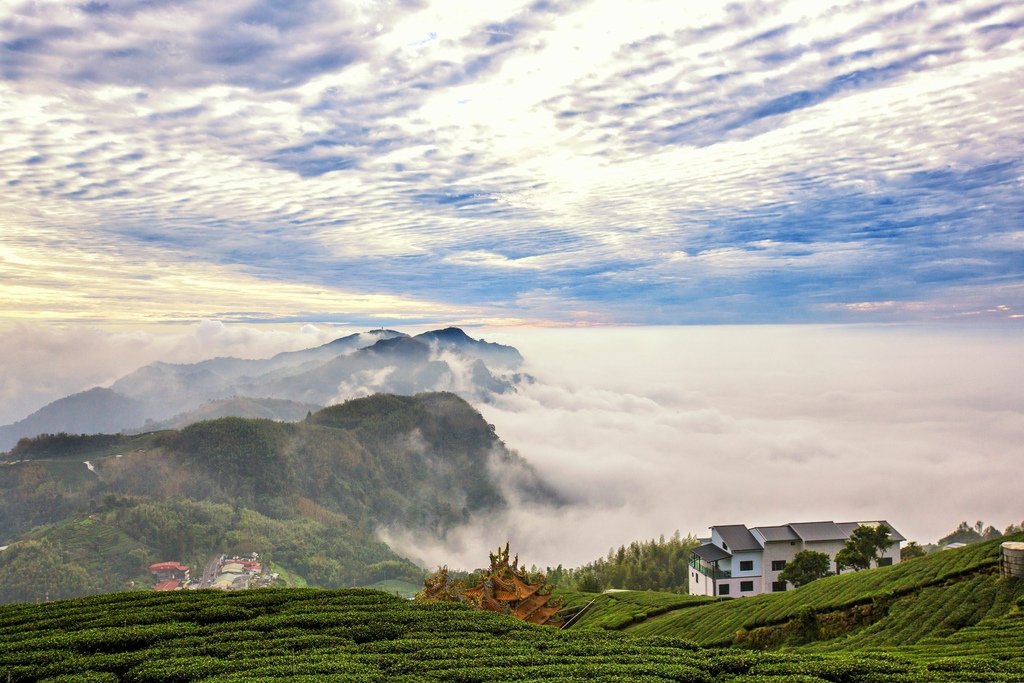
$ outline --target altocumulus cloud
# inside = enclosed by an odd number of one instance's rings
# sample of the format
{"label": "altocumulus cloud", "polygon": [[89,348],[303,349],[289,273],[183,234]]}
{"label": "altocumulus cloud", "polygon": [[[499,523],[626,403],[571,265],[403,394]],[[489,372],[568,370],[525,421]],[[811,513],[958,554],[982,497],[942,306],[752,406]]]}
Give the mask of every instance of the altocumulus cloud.
{"label": "altocumulus cloud", "polygon": [[[74,282],[81,299],[126,287],[134,294],[119,300],[122,317],[181,319],[180,311],[161,293],[191,279],[232,288],[243,277],[300,288],[269,303],[266,318],[319,320],[367,294],[420,301],[403,312],[466,310],[475,318],[636,322],[993,318],[1021,315],[1021,157],[1022,10],[1013,4],[982,0],[948,4],[881,0],[827,8],[811,3],[710,4],[682,14],[677,3],[646,3],[624,15],[618,3],[399,3],[125,2],[8,2],[0,12],[0,98],[5,146],[0,159],[1,267],[18,275],[0,281],[3,298],[52,302],[36,312],[44,319],[67,319],[68,273],[87,272],[112,251],[129,268],[106,267]],[[63,276],[54,278],[40,254],[59,253]],[[225,317],[219,300],[186,317]],[[326,304],[311,292],[339,292]]]}

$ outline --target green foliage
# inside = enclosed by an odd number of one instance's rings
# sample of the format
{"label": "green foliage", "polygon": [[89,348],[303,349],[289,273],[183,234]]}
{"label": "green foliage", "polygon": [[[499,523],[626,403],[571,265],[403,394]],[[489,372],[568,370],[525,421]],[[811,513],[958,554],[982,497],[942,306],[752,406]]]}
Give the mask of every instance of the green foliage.
{"label": "green foliage", "polygon": [[[957,581],[975,574],[993,572],[998,562],[1000,540],[932,554],[914,561],[866,571],[827,577],[790,591],[766,594],[702,606],[697,609],[681,610],[649,619],[630,628],[630,632],[645,635],[664,635],[692,639],[699,644],[724,645],[733,643],[737,633],[765,626],[783,625],[797,619],[802,608],[808,605],[817,614],[840,611],[863,605],[877,605],[881,616],[894,600],[917,593],[926,588]],[[1012,537],[1024,539],[1023,535]]]}
{"label": "green foliage", "polygon": [[[1009,638],[1016,653],[1000,648],[994,638],[975,642],[976,651],[969,655],[937,645],[930,651],[917,644],[906,650],[791,651],[767,652],[700,648],[685,640],[592,629],[554,630],[449,603],[421,604],[374,591],[272,590],[232,593],[206,591],[166,594],[115,594],[51,604],[0,606],[0,681],[93,681],[243,683],[274,680],[307,682],[552,681],[664,682],[669,681],[768,683],[871,683],[890,681],[1019,681],[1024,675],[1020,629]],[[638,592],[633,596],[639,603],[666,599]]]}
{"label": "green foliage", "polygon": [[916,542],[910,541],[909,543],[901,548],[900,557],[901,562],[918,557],[922,557],[927,554],[926,550]]}
{"label": "green foliage", "polygon": [[560,566],[546,569],[545,573],[549,582],[559,587],[585,592],[598,592],[611,588],[638,591],[642,590],[680,592],[686,592],[688,588],[689,564],[690,552],[700,544],[691,534],[682,538],[677,530],[668,540],[663,536],[656,540],[634,542],[609,551],[608,556],[574,569],[567,569]]}
{"label": "green foliage", "polygon": [[[962,543],[969,544],[979,542],[985,540],[992,540],[1001,537],[1003,534],[991,525],[986,526],[980,519],[973,526],[969,525],[966,521],[962,521],[953,531],[940,539],[937,543],[940,547],[953,543]],[[1006,531],[1006,534],[1010,534],[1020,530],[1011,525]]]}
{"label": "green foliage", "polygon": [[77,457],[106,451],[112,447],[122,446],[129,438],[119,434],[97,434],[93,435],[60,433],[56,434],[44,434],[34,437],[22,437],[8,453],[8,460],[47,458]]}
{"label": "green foliage", "polygon": [[57,546],[44,540],[40,541],[29,540],[12,546],[0,554],[0,602],[26,601],[40,602],[46,599],[59,599],[88,593],[99,589],[98,580],[81,566],[70,561],[67,555]]}
{"label": "green foliage", "polygon": [[835,559],[838,568],[842,569],[847,568],[858,570],[868,569],[873,561],[877,563],[878,559],[892,543],[890,527],[882,523],[876,526],[862,525],[853,531],[841,550],[836,554]]}
{"label": "green foliage", "polygon": [[[63,436],[35,440],[23,448],[67,450],[67,457],[25,461],[0,468],[0,544],[15,547],[20,540],[47,541],[75,576],[79,566],[90,576],[89,581],[68,581],[79,588],[65,596],[151,585],[147,565],[160,560],[179,560],[199,570],[215,552],[262,552],[280,565],[292,583],[336,587],[394,580],[421,583],[423,572],[376,540],[374,532],[382,526],[399,526],[430,536],[440,536],[477,513],[506,506],[499,479],[514,479],[525,497],[555,498],[518,457],[506,450],[479,413],[456,395],[441,393],[410,397],[376,396],[324,409],[298,425],[256,419],[224,418],[197,423],[181,430],[126,436],[81,439]],[[10,584],[5,600],[41,600],[31,581],[48,577],[50,564],[38,554],[21,570],[26,578]],[[97,474],[86,469],[80,448],[88,446]]]}
{"label": "green foliage", "polygon": [[779,580],[786,581],[798,587],[829,575],[830,571],[831,560],[827,554],[811,550],[803,550],[796,554],[793,559],[787,562],[783,570],[779,575]]}
{"label": "green foliage", "polygon": [[720,600],[720,598],[652,591],[616,591],[598,594],[585,592],[559,591],[555,594],[562,600],[566,613],[574,613],[579,609],[584,609],[579,618],[573,621],[573,628],[598,628],[612,630],[620,630],[655,616],[681,609],[699,606]]}

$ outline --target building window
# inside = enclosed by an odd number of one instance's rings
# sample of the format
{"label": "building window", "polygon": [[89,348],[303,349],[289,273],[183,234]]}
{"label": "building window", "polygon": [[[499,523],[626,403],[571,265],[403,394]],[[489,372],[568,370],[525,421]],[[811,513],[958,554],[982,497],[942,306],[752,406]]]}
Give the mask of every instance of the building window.
{"label": "building window", "polygon": [[751,592],[754,590],[753,581],[740,581],[740,592]]}
{"label": "building window", "polygon": [[740,561],[740,571],[753,571],[753,560],[747,560],[745,561]]}
{"label": "building window", "polygon": [[790,544],[791,546],[795,546],[796,544],[796,542],[795,541],[791,541]]}
{"label": "building window", "polygon": [[786,564],[786,560],[772,560],[771,567],[772,571],[780,571],[784,569]]}
{"label": "building window", "polygon": [[880,567],[885,566],[889,566],[893,564],[893,558],[889,557],[882,557],[877,560],[877,566]]}
{"label": "building window", "polygon": [[718,595],[729,595],[730,589],[730,584],[723,584],[718,587]]}
{"label": "building window", "polygon": [[772,584],[772,592],[783,592],[787,590],[787,581],[773,581]]}

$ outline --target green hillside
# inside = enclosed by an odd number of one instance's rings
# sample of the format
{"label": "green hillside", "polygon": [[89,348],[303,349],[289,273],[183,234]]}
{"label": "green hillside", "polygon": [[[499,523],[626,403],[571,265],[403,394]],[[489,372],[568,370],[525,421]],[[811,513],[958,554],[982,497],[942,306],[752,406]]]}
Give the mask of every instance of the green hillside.
{"label": "green hillside", "polygon": [[931,681],[1020,681],[1024,675],[1022,656],[996,657],[979,647],[971,656],[949,657],[918,654],[761,652],[728,648],[702,649],[681,639],[631,636],[625,633],[588,629],[559,630],[536,626],[451,603],[421,604],[369,590],[270,589],[232,593],[193,591],[170,594],[136,593],[107,595],[50,604],[0,606],[0,679],[15,683],[38,681],[169,683],[174,682],[239,683],[246,681],[424,682],[429,681],[585,681],[646,682],[665,681],[778,683],[853,683]]}
{"label": "green hillside", "polygon": [[555,498],[522,459],[508,451],[479,413],[456,395],[441,393],[409,397],[379,395],[323,409],[298,424],[258,419],[222,418],[172,430],[136,435],[52,435],[23,440],[5,456],[0,472],[0,545],[11,545],[0,554],[0,602],[64,598],[151,585],[147,567],[163,559],[186,562],[197,574],[213,554],[258,552],[274,562],[293,583],[330,587],[354,586],[389,580],[421,581],[423,572],[375,539],[376,529],[393,525],[435,538],[482,512],[504,508],[509,485],[523,498]]}
{"label": "green hillside", "polygon": [[928,639],[933,649],[938,639],[948,643],[950,651],[962,652],[949,639],[970,626],[979,635],[988,628],[1000,631],[1008,624],[1015,625],[1017,634],[1007,643],[1024,653],[1024,622],[1018,609],[1024,581],[997,579],[996,572],[1000,543],[1005,540],[1024,540],[1024,533],[996,540],[933,554],[888,567],[824,578],[792,591],[731,600],[654,616],[628,628],[634,635],[682,637],[704,645],[740,645],[767,647],[807,645],[818,650],[845,650],[862,647],[901,647]]}
{"label": "green hillside", "polygon": [[718,598],[653,591],[636,591],[628,590],[593,593],[566,591],[555,592],[566,607],[574,616],[579,609],[579,614],[572,621],[572,628],[597,628],[611,630],[621,630],[635,623],[639,623],[655,616],[681,609],[705,605],[722,599]]}

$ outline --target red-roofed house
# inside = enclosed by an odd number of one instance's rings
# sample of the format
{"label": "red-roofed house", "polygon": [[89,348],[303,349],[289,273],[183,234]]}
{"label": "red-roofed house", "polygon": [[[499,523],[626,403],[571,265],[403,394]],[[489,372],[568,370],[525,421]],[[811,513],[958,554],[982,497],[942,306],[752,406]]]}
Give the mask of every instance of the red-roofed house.
{"label": "red-roofed house", "polygon": [[150,565],[149,570],[155,577],[158,582],[165,582],[171,580],[176,580],[180,582],[187,582],[190,578],[190,568],[177,562],[161,562]]}
{"label": "red-roofed house", "polygon": [[180,580],[172,579],[171,580],[161,581],[154,586],[154,591],[163,592],[168,591],[172,591],[180,589],[182,584]]}
{"label": "red-roofed house", "polygon": [[256,560],[239,560],[238,563],[242,565],[248,572],[258,574],[262,572],[262,566],[260,562]]}

